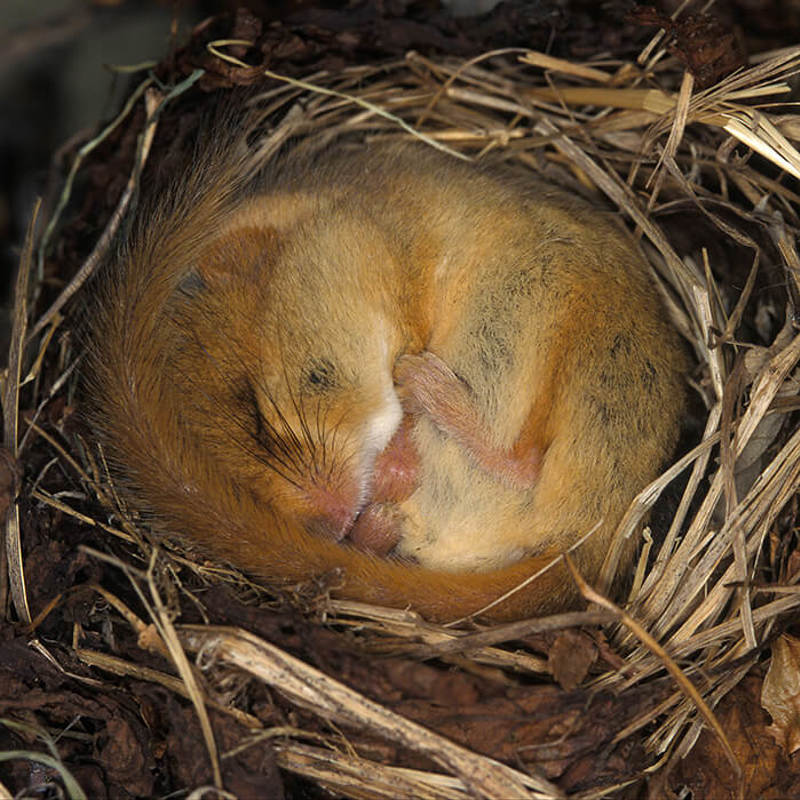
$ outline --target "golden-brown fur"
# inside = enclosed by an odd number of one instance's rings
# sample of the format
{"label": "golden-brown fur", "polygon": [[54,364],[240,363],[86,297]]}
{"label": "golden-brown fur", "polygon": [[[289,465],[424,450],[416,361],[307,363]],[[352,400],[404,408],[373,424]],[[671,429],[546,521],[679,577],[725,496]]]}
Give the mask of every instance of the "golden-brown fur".
{"label": "golden-brown fur", "polygon": [[[652,479],[674,446],[683,404],[681,351],[640,255],[624,233],[603,214],[531,178],[478,169],[416,144],[354,151],[334,150],[308,164],[290,158],[267,172],[256,189],[245,188],[234,157],[155,206],[113,265],[93,333],[91,368],[95,424],[130,492],[161,526],[273,583],[297,582],[339,567],[340,595],[381,604],[412,607],[432,619],[447,619],[474,612],[534,573],[597,525],[596,532],[575,554],[585,576],[595,578],[617,524],[634,495]],[[561,564],[494,609],[489,616],[504,619],[565,606],[575,591]],[[408,487],[396,497],[376,497],[384,455],[403,419],[411,433],[397,449],[414,450]],[[392,551],[388,558],[367,551]]]}

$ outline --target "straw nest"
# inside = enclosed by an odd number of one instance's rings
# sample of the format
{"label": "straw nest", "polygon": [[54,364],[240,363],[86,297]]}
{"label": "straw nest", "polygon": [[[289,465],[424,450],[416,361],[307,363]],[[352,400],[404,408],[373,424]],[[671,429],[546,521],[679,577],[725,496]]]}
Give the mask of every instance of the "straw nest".
{"label": "straw nest", "polygon": [[[664,45],[663,31],[633,60],[604,59],[574,64],[520,48],[486,53],[467,61],[410,54],[394,62],[293,77],[246,65],[247,43],[210,42],[206,60],[235,83],[263,82],[251,101],[263,121],[253,156],[263,162],[289,139],[386,136],[418,138],[476,160],[490,150],[613,207],[641,239],[676,323],[693,353],[698,424],[670,469],[637,497],[617,534],[620,543],[665,493],[672,496],[657,542],[647,532],[629,595],[612,602],[583,585],[588,611],[488,628],[433,626],[408,613],[328,599],[323,584],[302,587],[293,598],[270,593],[220,565],[209,565],[165,543],[154,545],[137,522],[136,509],[121,507],[89,434],[70,422],[81,346],[68,332],[79,300],[127,214],[146,161],[158,153],[159,130],[200,102],[195,84],[208,76],[196,72],[168,87],[149,77],[137,86],[118,118],[78,152],[55,210],[27,238],[18,285],[14,333],[3,397],[6,447],[22,468],[7,470],[7,556],[14,609],[33,636],[33,650],[97,697],[112,686],[153,703],[141,712],[153,732],[168,711],[202,732],[203,768],[219,788],[232,761],[248,753],[350,798],[419,798],[609,796],[658,777],[691,751],[703,729],[710,731],[736,785],[745,765],[714,708],[787,637],[777,638],[799,604],[795,495],[800,477],[800,431],[796,424],[799,339],[794,326],[800,264],[796,251],[800,118],[786,105],[787,81],[800,69],[800,48],[764,54],[703,88]],[[136,136],[139,144],[113,194],[116,205],[98,232],[74,223],[58,232],[86,165]],[[41,276],[70,245],[86,258],[46,311],[32,318],[26,298],[48,294]],[[43,531],[72,544],[52,547],[51,561],[66,558],[52,586],[36,581],[47,572],[29,560],[43,549]],[[144,759],[129,777],[142,795],[155,790],[141,775],[155,767]],[[613,549],[602,576],[606,582],[616,569]],[[51,758],[69,782],[71,763]],[[89,706],[68,713],[103,715]],[[21,726],[34,739],[35,725]]]}

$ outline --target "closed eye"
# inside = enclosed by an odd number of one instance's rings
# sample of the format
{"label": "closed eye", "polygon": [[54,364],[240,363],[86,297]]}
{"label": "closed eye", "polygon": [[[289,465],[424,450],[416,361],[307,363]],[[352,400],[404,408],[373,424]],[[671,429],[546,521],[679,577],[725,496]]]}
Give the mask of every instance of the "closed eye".
{"label": "closed eye", "polygon": [[303,384],[300,388],[302,393],[319,394],[327,392],[338,387],[340,382],[338,374],[333,362],[326,358],[320,358],[312,360],[305,369],[302,382]]}
{"label": "closed eye", "polygon": [[[256,391],[252,379],[246,375],[240,382],[236,391],[236,406],[248,417],[248,424],[244,426],[253,440],[266,455],[266,459],[260,459],[288,479],[287,475],[297,471],[296,455],[292,450],[291,443],[286,436],[281,434],[262,412],[259,405]],[[285,420],[281,420],[284,428],[289,428]]]}

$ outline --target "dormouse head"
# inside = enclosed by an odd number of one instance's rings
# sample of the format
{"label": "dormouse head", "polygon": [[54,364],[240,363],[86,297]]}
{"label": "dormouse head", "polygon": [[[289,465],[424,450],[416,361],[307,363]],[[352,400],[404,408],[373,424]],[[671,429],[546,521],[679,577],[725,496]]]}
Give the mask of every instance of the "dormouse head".
{"label": "dormouse head", "polygon": [[[336,226],[330,219],[310,221],[283,232],[263,225],[233,228],[210,243],[181,284],[174,319],[182,343],[175,351],[177,389],[184,393],[187,424],[205,427],[200,433],[216,457],[223,459],[252,491],[285,513],[296,513],[312,531],[342,539],[370,497],[375,460],[397,430],[403,414],[391,375],[403,335],[387,284],[394,266],[386,244],[350,222]],[[204,418],[218,419],[218,430],[209,430]]]}

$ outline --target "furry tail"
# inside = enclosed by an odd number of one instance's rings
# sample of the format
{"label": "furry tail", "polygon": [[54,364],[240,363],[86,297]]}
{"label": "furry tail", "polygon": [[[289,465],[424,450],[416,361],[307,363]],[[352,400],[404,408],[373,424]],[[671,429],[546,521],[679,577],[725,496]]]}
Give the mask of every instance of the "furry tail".
{"label": "furry tail", "polygon": [[[331,595],[378,605],[414,610],[430,621],[445,622],[476,614],[485,619],[503,621],[574,607],[580,602],[577,587],[558,553],[538,555],[501,569],[482,573],[456,573],[436,571],[373,555],[311,534],[292,518],[283,518],[273,509],[239,501],[236,508],[224,508],[224,496],[216,493],[203,498],[176,493],[168,502],[171,529],[181,531],[208,552],[229,561],[275,586],[288,586],[320,576],[330,577]],[[578,568],[592,578],[598,565],[586,563],[580,548],[575,555]]]}

